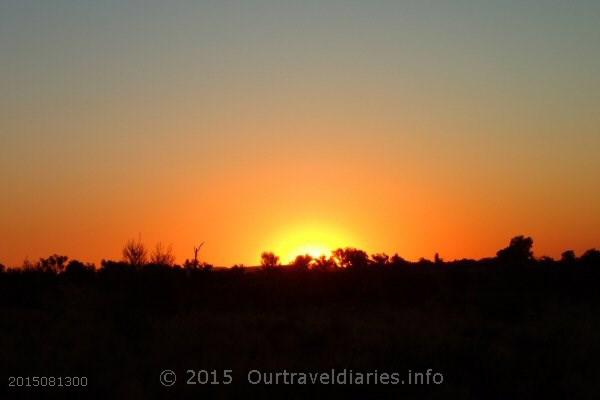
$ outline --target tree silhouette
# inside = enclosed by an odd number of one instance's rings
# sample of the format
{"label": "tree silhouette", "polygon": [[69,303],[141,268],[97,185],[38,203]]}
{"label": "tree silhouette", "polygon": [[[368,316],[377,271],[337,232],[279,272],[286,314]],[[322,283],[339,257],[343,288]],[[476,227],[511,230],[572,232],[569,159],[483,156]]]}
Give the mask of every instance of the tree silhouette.
{"label": "tree silhouette", "polygon": [[581,261],[586,265],[600,265],[600,251],[596,249],[591,249],[584,252],[584,253],[581,257]]}
{"label": "tree silhouette", "polygon": [[388,255],[384,253],[377,253],[379,254],[375,254],[371,255],[371,259],[374,266],[377,267],[384,267],[388,265],[390,259]]}
{"label": "tree silhouette", "polygon": [[139,267],[145,265],[147,262],[148,257],[147,255],[147,251],[144,245],[141,241],[141,237],[136,240],[130,239],[125,245],[122,251],[123,258],[126,262],[132,266]]}
{"label": "tree silhouette", "polygon": [[25,258],[22,264],[21,269],[24,271],[32,271],[37,269],[35,265],[27,258]]}
{"label": "tree silhouette", "polygon": [[433,265],[433,262],[426,258],[422,257],[418,259],[417,265],[423,267],[427,267]]}
{"label": "tree silhouette", "polygon": [[193,266],[198,267],[199,263],[198,256],[198,254],[200,250],[203,246],[205,242],[202,242],[200,245],[196,246],[194,246],[194,253]]}
{"label": "tree silhouette", "polygon": [[261,265],[265,268],[273,268],[278,266],[279,264],[279,257],[277,256],[272,252],[263,252],[261,255]]}
{"label": "tree silhouette", "polygon": [[[368,370],[375,364],[381,370],[403,368],[404,362],[425,359],[432,354],[441,354],[439,368],[459,371],[456,391],[449,392],[451,399],[465,393],[464,383],[473,379],[488,382],[492,390],[520,396],[564,373],[573,360],[594,360],[593,344],[597,342],[600,265],[600,250],[590,249],[578,258],[573,251],[564,252],[561,263],[547,257],[532,257],[533,240],[519,236],[498,253],[498,258],[445,261],[442,267],[429,260],[407,261],[398,255],[374,254],[367,257],[364,251],[352,248],[340,249],[334,254],[313,259],[308,255],[299,255],[288,268],[278,267],[280,259],[270,251],[261,256],[263,268],[209,268],[202,261],[189,263],[197,269],[168,268],[150,264],[138,269],[131,264],[143,264],[144,249],[137,240],[129,244],[132,256],[125,261],[103,260],[100,267],[56,255],[0,273],[0,315],[7,316],[1,335],[4,370],[28,371],[32,368],[75,371],[83,365],[96,383],[110,381],[100,393],[109,394],[115,383],[120,387],[116,397],[149,397],[156,389],[156,380],[133,376],[141,356],[148,365],[161,365],[167,358],[175,365],[205,364],[216,360],[239,370],[285,364],[296,359],[300,367],[329,368],[332,362]],[[149,249],[148,261],[163,263],[168,250],[158,245],[159,251]],[[586,380],[573,368],[560,391],[567,393],[572,383]],[[513,371],[524,376],[535,368],[526,385],[514,390]],[[121,383],[123,375],[138,381],[131,391]],[[508,268],[517,259],[540,267]],[[487,363],[484,369],[477,360],[483,347]],[[440,333],[435,341],[429,340],[433,329]],[[44,352],[40,361],[28,355]],[[307,358],[306,348],[316,350]],[[468,391],[479,394],[479,386]],[[338,258],[345,268],[338,268]]]}
{"label": "tree silhouette", "polygon": [[509,246],[497,252],[497,257],[501,262],[511,266],[527,264],[533,260],[533,254],[532,249],[533,243],[533,239],[529,237],[518,236],[511,239]]}
{"label": "tree silhouette", "polygon": [[349,248],[341,249],[342,248],[335,250],[333,254],[338,263],[340,267],[345,268],[350,268],[357,269],[366,268],[369,263],[369,258],[367,253],[362,250],[357,249],[353,248]]}
{"label": "tree silhouette", "polygon": [[294,269],[301,270],[308,270],[309,267],[313,261],[313,257],[308,254],[304,254],[306,255],[298,255],[292,263],[291,265]]}
{"label": "tree silhouette", "polygon": [[541,256],[537,262],[538,264],[542,266],[551,266],[555,264],[555,260],[552,257],[548,256]]}
{"label": "tree silhouette", "polygon": [[315,259],[313,265],[313,269],[319,271],[328,271],[336,269],[338,266],[336,263],[335,259],[332,257],[328,257],[322,254],[319,258]]}
{"label": "tree silhouette", "polygon": [[186,269],[197,269],[201,267],[202,267],[201,263],[199,262],[198,255],[199,252],[205,243],[206,242],[202,242],[199,246],[194,246],[194,257],[192,260],[186,259],[184,262],[183,267]]}
{"label": "tree silhouette", "polygon": [[410,264],[409,263],[409,262],[400,256],[396,253],[390,258],[389,262],[390,266],[391,266],[395,268],[404,267]]}
{"label": "tree silhouette", "polygon": [[565,264],[571,264],[575,263],[576,259],[576,256],[574,251],[572,250],[566,250],[568,251],[564,251],[561,255],[561,262]]}
{"label": "tree silhouette", "polygon": [[175,263],[175,257],[173,254],[171,245],[165,248],[161,242],[156,244],[156,245],[150,257],[150,261],[152,264],[172,267]]}
{"label": "tree silhouette", "polygon": [[41,258],[37,265],[37,269],[44,272],[53,273],[57,274],[63,272],[65,268],[65,264],[69,257],[55,254],[46,258]]}
{"label": "tree silhouette", "polygon": [[71,260],[66,267],[64,273],[67,276],[77,280],[92,276],[95,272],[95,268],[94,264],[85,264],[77,260]]}

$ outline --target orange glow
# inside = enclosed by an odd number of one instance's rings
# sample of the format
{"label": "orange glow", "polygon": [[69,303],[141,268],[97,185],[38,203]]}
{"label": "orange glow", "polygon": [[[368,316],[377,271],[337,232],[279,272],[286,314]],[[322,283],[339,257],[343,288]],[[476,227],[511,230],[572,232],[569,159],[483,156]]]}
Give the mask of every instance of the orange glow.
{"label": "orange glow", "polygon": [[[177,7],[181,16],[150,12],[131,26],[130,18],[94,18],[95,5],[87,13],[52,11],[53,22],[39,24],[36,14],[9,7],[2,27],[16,35],[3,35],[0,44],[16,49],[0,67],[0,188],[0,263],[11,267],[56,253],[99,264],[102,259],[120,259],[123,243],[139,236],[150,249],[158,242],[172,245],[178,264],[194,257],[193,247],[205,241],[199,260],[224,267],[236,264],[257,265],[262,251],[274,251],[285,264],[299,254],[322,255],[340,247],[353,246],[371,254],[383,252],[414,260],[439,254],[446,259],[492,257],[511,237],[521,234],[534,237],[534,254],[557,257],[568,248],[579,254],[600,244],[600,177],[598,97],[600,53],[595,38],[600,35],[595,12],[556,12],[556,19],[587,15],[584,23],[552,24],[531,28],[529,24],[514,24],[525,29],[507,39],[502,17],[471,20],[481,13],[465,12],[465,23],[430,10],[430,2],[355,2],[340,19],[337,1],[304,8],[300,3],[236,11],[229,2],[189,2],[197,5]],[[107,36],[105,19],[116,25]]]}
{"label": "orange glow", "polygon": [[273,250],[276,254],[280,254],[282,263],[286,264],[292,262],[296,256],[307,254],[316,258],[322,255],[330,255],[332,251],[338,248],[348,246],[352,243],[348,234],[332,227],[320,224],[307,224],[290,228],[278,234],[273,241]]}

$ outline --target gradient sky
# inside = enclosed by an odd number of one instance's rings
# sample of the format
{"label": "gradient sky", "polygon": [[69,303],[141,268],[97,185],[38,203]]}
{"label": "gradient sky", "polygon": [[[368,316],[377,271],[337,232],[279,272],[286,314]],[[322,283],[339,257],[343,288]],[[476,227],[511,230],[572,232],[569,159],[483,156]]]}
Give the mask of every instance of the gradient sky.
{"label": "gradient sky", "polygon": [[218,265],[257,264],[261,250],[273,250],[286,257],[298,249],[353,245],[371,252],[397,252],[409,260],[439,252],[445,259],[489,256],[519,233],[534,236],[536,254],[557,256],[568,247],[580,252],[600,244],[600,1],[224,1],[1,1],[0,8],[0,262],[9,265],[55,253],[97,263],[102,258],[118,259],[123,242],[140,234],[146,243],[172,243],[179,262],[192,257],[192,246],[206,240],[201,258]]}

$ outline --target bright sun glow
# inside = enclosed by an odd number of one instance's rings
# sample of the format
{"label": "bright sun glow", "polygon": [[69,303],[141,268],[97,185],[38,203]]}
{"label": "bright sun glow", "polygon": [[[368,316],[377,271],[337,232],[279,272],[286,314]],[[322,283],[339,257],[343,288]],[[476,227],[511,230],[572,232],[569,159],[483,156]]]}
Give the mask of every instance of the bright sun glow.
{"label": "bright sun glow", "polygon": [[323,255],[329,256],[333,250],[343,247],[351,246],[348,235],[330,227],[314,224],[300,226],[281,233],[271,242],[275,245],[271,248],[276,254],[280,256],[282,263],[288,263],[294,260],[297,255],[302,255],[307,254],[316,257]]}
{"label": "bright sun glow", "polygon": [[333,249],[329,247],[323,245],[315,244],[310,244],[298,247],[297,249],[293,251],[289,254],[290,257],[289,262],[297,255],[303,255],[308,254],[314,258],[318,258],[322,255],[326,255],[326,256],[330,255]]}

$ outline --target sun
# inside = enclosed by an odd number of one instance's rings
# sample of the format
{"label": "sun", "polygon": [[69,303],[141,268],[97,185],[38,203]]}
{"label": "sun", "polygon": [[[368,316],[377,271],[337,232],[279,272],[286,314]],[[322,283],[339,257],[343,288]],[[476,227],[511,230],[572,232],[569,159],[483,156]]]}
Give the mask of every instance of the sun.
{"label": "sun", "polygon": [[285,264],[290,263],[299,255],[303,255],[307,254],[315,258],[317,258],[323,255],[327,256],[331,255],[332,251],[338,248],[351,245],[349,235],[341,230],[327,225],[313,223],[315,224],[304,224],[292,227],[276,234],[272,242],[272,250],[281,257],[281,262]]}
{"label": "sun", "polygon": [[314,258],[318,258],[323,255],[327,256],[330,255],[333,249],[325,245],[319,244],[306,244],[308,245],[303,245],[291,251],[288,256],[289,260],[287,261],[291,261],[298,255],[309,255]]}

